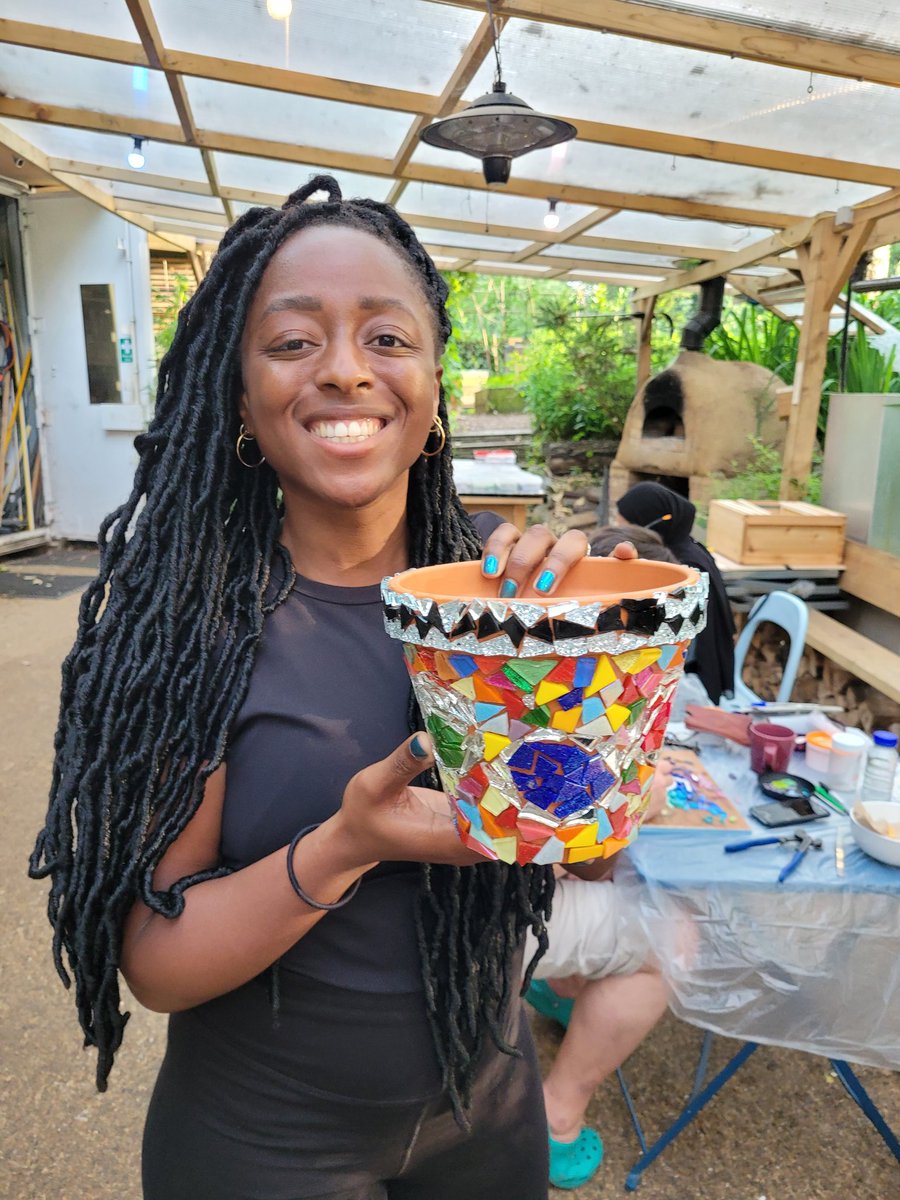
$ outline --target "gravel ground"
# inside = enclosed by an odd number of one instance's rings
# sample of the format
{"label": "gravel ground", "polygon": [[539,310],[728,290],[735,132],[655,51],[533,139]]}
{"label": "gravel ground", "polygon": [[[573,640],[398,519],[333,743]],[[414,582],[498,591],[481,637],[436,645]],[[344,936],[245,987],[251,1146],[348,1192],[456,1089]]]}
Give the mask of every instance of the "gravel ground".
{"label": "gravel ground", "polygon": [[[61,987],[51,965],[42,885],[26,880],[25,863],[44,813],[58,695],[59,663],[71,644],[79,599],[75,593],[55,599],[0,599],[0,760],[3,764],[4,837],[0,841],[0,902],[4,916],[0,967],[4,984],[0,1000],[3,1036],[1,1076],[5,1101],[0,1112],[0,1200],[139,1200],[139,1149],[143,1115],[164,1043],[165,1019],[131,1006],[133,1014],[107,1094],[93,1091],[93,1052],[82,1052],[72,999]],[[900,1199],[900,1171],[886,1147],[834,1077],[826,1059],[763,1047],[646,1175],[638,1193],[646,1200],[892,1200]],[[667,1017],[628,1062],[627,1075],[639,1113],[651,1137],[670,1120],[688,1089],[701,1032]],[[571,1194],[577,1200],[608,1200],[619,1195],[638,1148],[614,1080],[599,1088],[589,1115],[606,1143],[606,1162],[593,1183]],[[859,1075],[895,1130],[900,1131],[900,1078],[885,1072],[860,1067]],[[554,1024],[536,1015],[533,1024],[543,1062],[550,1062],[561,1033]],[[5,569],[52,569],[48,560],[4,560]],[[722,1065],[735,1045],[719,1040],[714,1049],[712,1069]],[[83,558],[56,555],[57,567],[86,569]]]}

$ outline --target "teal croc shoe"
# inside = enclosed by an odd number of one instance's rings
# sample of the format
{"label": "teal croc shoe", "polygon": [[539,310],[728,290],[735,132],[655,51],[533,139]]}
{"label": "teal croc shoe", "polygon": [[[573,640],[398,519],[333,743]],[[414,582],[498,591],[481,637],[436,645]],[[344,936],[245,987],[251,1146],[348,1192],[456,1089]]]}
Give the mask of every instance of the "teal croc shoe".
{"label": "teal croc shoe", "polygon": [[583,1127],[575,1141],[568,1143],[557,1142],[549,1136],[549,1181],[554,1187],[562,1189],[573,1189],[583,1186],[591,1180],[603,1160],[603,1147],[601,1139],[594,1129]]}
{"label": "teal croc shoe", "polygon": [[533,980],[525,994],[524,998],[530,1005],[543,1015],[558,1022],[563,1028],[567,1029],[574,1004],[574,1000],[561,997],[556,994],[545,980]]}

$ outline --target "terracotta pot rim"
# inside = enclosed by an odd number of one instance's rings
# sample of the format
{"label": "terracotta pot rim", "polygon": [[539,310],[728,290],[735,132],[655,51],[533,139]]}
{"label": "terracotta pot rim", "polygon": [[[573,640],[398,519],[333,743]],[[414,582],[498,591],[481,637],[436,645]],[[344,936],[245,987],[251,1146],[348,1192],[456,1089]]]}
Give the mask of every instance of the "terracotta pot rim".
{"label": "terracotta pot rim", "polygon": [[[517,605],[552,607],[563,603],[582,607],[600,603],[608,607],[629,599],[650,599],[696,584],[701,576],[697,569],[680,564],[641,559],[626,560],[585,559],[574,567],[572,571],[583,574],[587,571],[598,574],[612,565],[617,572],[637,569],[637,574],[648,574],[646,567],[669,576],[671,581],[646,587],[570,592],[564,589],[545,596],[529,587],[512,598],[500,598],[500,579],[492,580],[480,574],[480,564],[471,562],[448,564],[409,569],[385,579],[382,586],[397,594],[442,604],[458,601],[470,602],[477,600],[501,602],[514,611]],[[478,580],[481,586],[473,593],[469,588],[463,596],[459,590],[438,590],[428,585],[429,579],[447,572],[459,573],[456,568],[468,568],[470,574],[473,567],[478,568]]]}

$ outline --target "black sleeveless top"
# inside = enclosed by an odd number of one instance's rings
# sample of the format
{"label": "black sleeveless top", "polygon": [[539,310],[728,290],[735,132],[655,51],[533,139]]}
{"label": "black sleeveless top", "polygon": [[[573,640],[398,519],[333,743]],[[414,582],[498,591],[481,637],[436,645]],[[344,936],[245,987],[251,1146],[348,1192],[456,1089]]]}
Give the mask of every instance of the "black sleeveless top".
{"label": "black sleeveless top", "polygon": [[[290,595],[265,620],[247,695],[230,732],[220,855],[224,864],[238,870],[288,844],[299,828],[328,819],[339,807],[345,785],[356,772],[389,754],[408,737],[407,708],[410,686],[400,643],[389,638],[384,627],[379,585],[342,588],[298,577]],[[349,905],[327,915],[282,958],[282,967],[345,988],[386,993],[422,989],[413,910],[419,886],[420,868],[417,863],[383,862],[364,876],[360,889]],[[476,523],[484,538],[501,522],[495,514],[479,514]]]}

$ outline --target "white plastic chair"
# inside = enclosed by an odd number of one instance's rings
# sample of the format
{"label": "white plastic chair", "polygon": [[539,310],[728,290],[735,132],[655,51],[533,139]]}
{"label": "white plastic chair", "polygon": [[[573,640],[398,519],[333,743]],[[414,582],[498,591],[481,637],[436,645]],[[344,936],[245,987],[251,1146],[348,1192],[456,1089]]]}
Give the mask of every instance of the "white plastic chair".
{"label": "white plastic chair", "polygon": [[786,591],[773,591],[760,598],[752,608],[735,646],[735,665],[734,704],[748,705],[761,700],[743,681],[742,674],[745,657],[756,629],[763,620],[779,626],[790,636],[790,646],[781,681],[776,698],[776,702],[785,702],[790,699],[804,646],[808,622],[808,610],[806,604],[796,596]]}

